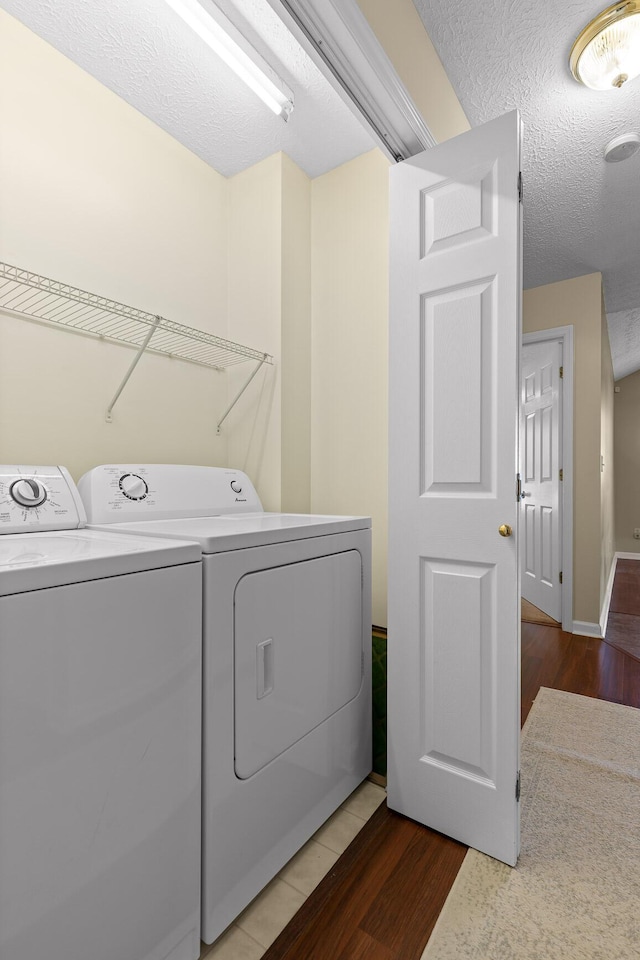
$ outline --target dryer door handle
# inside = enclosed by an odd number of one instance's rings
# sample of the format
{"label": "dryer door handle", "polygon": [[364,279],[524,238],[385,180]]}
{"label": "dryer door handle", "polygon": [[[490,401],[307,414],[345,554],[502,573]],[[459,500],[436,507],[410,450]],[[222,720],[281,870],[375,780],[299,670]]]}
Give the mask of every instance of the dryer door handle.
{"label": "dryer door handle", "polygon": [[273,639],[269,638],[257,644],[256,651],[257,696],[257,699],[262,699],[273,691],[274,685],[274,656]]}

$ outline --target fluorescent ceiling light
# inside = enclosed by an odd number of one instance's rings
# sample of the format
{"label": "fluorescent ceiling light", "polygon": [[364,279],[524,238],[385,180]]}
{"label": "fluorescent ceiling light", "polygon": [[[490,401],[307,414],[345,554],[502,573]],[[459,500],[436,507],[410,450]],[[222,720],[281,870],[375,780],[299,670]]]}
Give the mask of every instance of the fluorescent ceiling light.
{"label": "fluorescent ceiling light", "polygon": [[636,0],[621,0],[603,11],[585,27],[573,45],[570,56],[570,68],[575,78],[592,89],[603,90],[622,87],[626,82],[640,74],[640,2]]}
{"label": "fluorescent ceiling light", "polygon": [[206,9],[196,0],[165,0],[168,4],[221,59],[247,84],[274,113],[281,116],[286,121],[294,108],[293,93],[275,73],[262,57],[249,43],[229,19],[212,3],[208,3]]}

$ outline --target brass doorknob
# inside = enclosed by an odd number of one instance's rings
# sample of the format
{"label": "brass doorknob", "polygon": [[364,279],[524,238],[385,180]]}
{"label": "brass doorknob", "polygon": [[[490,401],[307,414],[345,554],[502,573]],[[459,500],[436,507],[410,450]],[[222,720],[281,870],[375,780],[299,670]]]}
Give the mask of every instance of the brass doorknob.
{"label": "brass doorknob", "polygon": [[510,537],[512,534],[512,527],[508,524],[502,524],[499,528],[498,533],[503,537]]}

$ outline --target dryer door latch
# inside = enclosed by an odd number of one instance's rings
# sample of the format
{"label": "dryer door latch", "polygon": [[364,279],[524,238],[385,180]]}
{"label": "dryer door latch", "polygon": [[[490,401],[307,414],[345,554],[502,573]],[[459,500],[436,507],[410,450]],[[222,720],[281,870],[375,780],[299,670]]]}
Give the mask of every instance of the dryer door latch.
{"label": "dryer door latch", "polygon": [[273,639],[269,638],[257,644],[256,655],[257,693],[257,699],[262,699],[273,691],[274,685],[274,660]]}

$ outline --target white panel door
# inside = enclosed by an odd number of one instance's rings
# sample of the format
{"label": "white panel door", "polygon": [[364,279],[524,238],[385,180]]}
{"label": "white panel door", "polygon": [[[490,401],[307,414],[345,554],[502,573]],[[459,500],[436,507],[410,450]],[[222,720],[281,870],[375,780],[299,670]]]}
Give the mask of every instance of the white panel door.
{"label": "white panel door", "polygon": [[522,520],[520,542],[522,596],[557,621],[562,621],[562,601],[560,579],[562,548],[561,540],[562,526],[560,488],[562,401],[560,370],[562,363],[562,345],[559,340],[525,344],[522,349],[520,443],[522,490]]}
{"label": "white panel door", "polygon": [[521,121],[515,111],[397,165],[391,170],[390,363],[390,505],[388,690],[388,801],[391,808],[510,864],[516,863],[519,843],[518,783],[520,712],[519,603],[516,488],[519,392],[518,359],[521,336],[521,223],[518,190]]}

